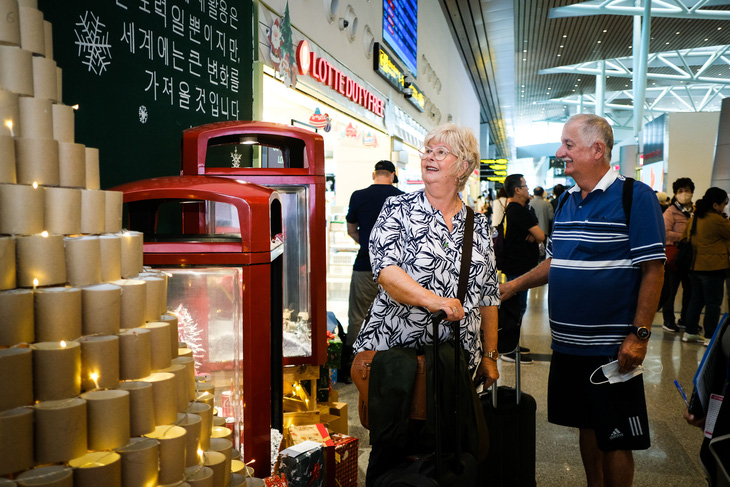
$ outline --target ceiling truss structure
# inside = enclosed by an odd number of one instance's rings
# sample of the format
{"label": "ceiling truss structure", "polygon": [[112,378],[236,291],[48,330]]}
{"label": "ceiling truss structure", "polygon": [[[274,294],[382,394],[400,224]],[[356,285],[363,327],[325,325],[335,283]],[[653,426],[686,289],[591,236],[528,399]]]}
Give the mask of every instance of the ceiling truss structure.
{"label": "ceiling truss structure", "polygon": [[[723,45],[653,53],[647,54],[650,17],[668,17],[695,20],[701,19],[730,20],[730,11],[708,10],[702,7],[726,5],[730,2],[717,0],[590,0],[582,3],[550,9],[550,19],[573,16],[604,15],[632,16],[634,20],[633,55],[620,58],[593,60],[573,65],[542,69],[539,75],[565,73],[596,76],[596,91],[594,95],[567,96],[555,101],[579,106],[581,112],[586,103],[596,105],[596,111],[603,115],[606,108],[617,112],[633,110],[633,117],[613,116],[613,120],[633,118],[635,136],[644,124],[635,122],[654,118],[659,113],[674,111],[693,111],[716,110],[720,100],[728,95],[728,90],[723,91],[730,82],[730,59],[726,58],[730,45]],[[632,90],[621,90],[608,94],[604,92],[606,79],[611,78],[631,78]],[[646,87],[649,79],[653,85],[660,83],[659,87]],[[634,103],[636,97],[642,98],[641,104]],[[649,110],[649,116],[644,116],[644,109]],[[641,46],[638,46],[639,32],[640,28]]]}
{"label": "ceiling truss structure", "polygon": [[[638,118],[628,110],[633,104],[633,89],[639,87],[631,74],[642,71],[633,66],[636,41],[636,15],[643,15],[648,0],[439,0],[473,82],[481,105],[481,122],[490,124],[490,140],[496,148],[497,157],[511,157],[516,146],[532,141],[533,121],[563,119],[573,104],[586,106],[595,103],[596,93],[602,93],[606,104],[604,114],[622,124],[628,118]],[[647,49],[647,70],[645,103],[646,117],[652,117],[664,110],[719,110],[719,100],[729,95],[726,86],[730,78],[730,50],[722,51],[730,42],[730,0],[651,0],[651,30]],[[601,60],[606,60],[606,77],[597,77],[595,69]]]}
{"label": "ceiling truss structure", "polygon": [[[717,20],[730,20],[730,12],[707,9],[706,7],[724,5],[730,5],[730,2],[714,0],[651,0],[651,17],[658,17],[692,19]],[[550,18],[596,15],[642,15],[647,0],[591,0],[578,4],[565,6],[551,9]]]}
{"label": "ceiling truss structure", "polygon": [[[671,80],[684,83],[699,83],[730,84],[730,71],[714,68],[723,67],[730,67],[730,57],[726,55],[730,49],[730,45],[655,53],[649,54],[646,77],[651,80]],[[540,70],[538,74],[565,73],[593,75],[599,76],[603,73],[601,64],[605,63],[605,76],[624,78],[634,78],[633,57],[627,57],[610,59],[598,61],[591,61],[583,63]]]}

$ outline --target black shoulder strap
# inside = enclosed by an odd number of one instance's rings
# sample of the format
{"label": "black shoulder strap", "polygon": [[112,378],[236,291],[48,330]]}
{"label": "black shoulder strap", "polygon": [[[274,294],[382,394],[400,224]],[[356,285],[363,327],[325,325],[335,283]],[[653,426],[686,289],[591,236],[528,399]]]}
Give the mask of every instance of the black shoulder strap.
{"label": "black shoulder strap", "polygon": [[560,199],[557,207],[554,213],[556,215],[561,209],[567,200],[569,196],[569,192],[565,191]]}
{"label": "black shoulder strap", "polygon": [[473,243],[474,219],[474,212],[471,207],[466,206],[466,217],[462,250],[461,264],[459,276],[459,280],[457,293],[457,297],[463,305],[468,283],[469,272]]}
{"label": "black shoulder strap", "polygon": [[622,201],[624,213],[625,214],[627,227],[629,227],[633,198],[633,188],[635,180],[629,177],[626,177],[623,187]]}
{"label": "black shoulder strap", "polygon": [[[633,188],[635,180],[627,176],[623,185],[622,202],[623,208],[627,223],[627,227],[629,226],[633,200]],[[566,191],[560,200],[556,209],[555,214],[556,216],[567,200],[569,193]]]}

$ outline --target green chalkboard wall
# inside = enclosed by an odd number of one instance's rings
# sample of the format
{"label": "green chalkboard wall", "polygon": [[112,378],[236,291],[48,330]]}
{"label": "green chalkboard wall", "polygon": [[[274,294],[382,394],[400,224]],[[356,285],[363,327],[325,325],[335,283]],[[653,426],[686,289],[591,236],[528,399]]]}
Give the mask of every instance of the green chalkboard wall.
{"label": "green chalkboard wall", "polygon": [[78,106],[75,118],[76,142],[100,149],[101,188],[147,178],[179,174],[181,137],[183,129],[211,122],[237,119],[251,120],[253,106],[253,0],[76,0],[72,1],[40,0],[38,6],[53,28],[54,59],[63,71],[63,103]]}

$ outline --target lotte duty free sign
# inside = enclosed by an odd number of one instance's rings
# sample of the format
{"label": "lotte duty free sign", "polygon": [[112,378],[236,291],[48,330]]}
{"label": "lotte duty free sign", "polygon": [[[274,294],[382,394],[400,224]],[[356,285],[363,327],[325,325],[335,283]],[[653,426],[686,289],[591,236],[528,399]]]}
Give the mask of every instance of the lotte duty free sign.
{"label": "lotte duty free sign", "polygon": [[302,40],[297,47],[297,62],[300,75],[308,75],[326,85],[372,112],[381,117],[384,117],[384,102],[351,78],[333,66],[323,58],[318,57],[316,53],[310,50],[307,40]]}

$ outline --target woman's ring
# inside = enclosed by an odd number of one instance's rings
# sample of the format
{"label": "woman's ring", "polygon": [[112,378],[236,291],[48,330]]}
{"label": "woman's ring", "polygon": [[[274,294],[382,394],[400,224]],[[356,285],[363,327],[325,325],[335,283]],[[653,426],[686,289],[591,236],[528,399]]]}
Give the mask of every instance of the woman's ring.
{"label": "woman's ring", "polygon": [[454,307],[452,308],[453,314],[457,314],[457,309],[458,308]]}

